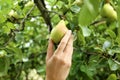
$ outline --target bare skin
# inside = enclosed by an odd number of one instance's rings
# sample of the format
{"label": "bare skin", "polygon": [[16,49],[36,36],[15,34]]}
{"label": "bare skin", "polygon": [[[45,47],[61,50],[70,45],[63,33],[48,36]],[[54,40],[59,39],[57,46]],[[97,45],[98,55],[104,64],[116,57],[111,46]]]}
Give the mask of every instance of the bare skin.
{"label": "bare skin", "polygon": [[71,65],[73,50],[73,37],[70,30],[65,34],[65,35],[58,46],[58,47],[54,52],[54,44],[51,39],[50,39],[47,52],[46,61],[46,80],[66,80],[67,77],[69,73]]}

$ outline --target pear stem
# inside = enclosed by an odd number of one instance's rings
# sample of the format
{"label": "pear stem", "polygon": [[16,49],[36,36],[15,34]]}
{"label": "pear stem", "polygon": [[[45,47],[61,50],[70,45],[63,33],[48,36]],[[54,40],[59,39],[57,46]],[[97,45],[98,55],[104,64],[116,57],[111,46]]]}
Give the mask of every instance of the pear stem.
{"label": "pear stem", "polygon": [[110,0],[105,0],[105,3],[110,3]]}

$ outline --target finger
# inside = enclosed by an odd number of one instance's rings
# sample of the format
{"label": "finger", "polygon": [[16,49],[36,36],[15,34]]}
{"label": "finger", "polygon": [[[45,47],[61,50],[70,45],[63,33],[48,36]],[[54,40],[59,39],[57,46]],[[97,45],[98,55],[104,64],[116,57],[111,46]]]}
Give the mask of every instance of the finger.
{"label": "finger", "polygon": [[64,37],[63,38],[58,46],[57,50],[56,51],[56,55],[63,52],[69,39],[71,35],[71,30],[68,30]]}
{"label": "finger", "polygon": [[53,56],[54,49],[54,45],[52,40],[50,38],[47,51],[46,61],[51,58],[52,54]]}
{"label": "finger", "polygon": [[65,58],[71,58],[73,53],[73,36],[72,34],[68,42],[64,51],[64,54]]}

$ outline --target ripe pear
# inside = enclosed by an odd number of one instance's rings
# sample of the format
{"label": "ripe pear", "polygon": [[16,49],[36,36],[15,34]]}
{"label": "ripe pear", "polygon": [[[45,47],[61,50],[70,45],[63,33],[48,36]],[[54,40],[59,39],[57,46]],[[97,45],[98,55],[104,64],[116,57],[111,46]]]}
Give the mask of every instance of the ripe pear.
{"label": "ripe pear", "polygon": [[65,34],[68,30],[68,29],[65,24],[65,22],[66,21],[62,20],[56,25],[57,26],[53,28],[51,32],[51,35],[50,36],[54,43],[57,44],[59,43]]}
{"label": "ripe pear", "polygon": [[113,21],[117,20],[117,13],[112,6],[108,3],[107,3],[105,4],[104,5],[102,11],[102,15],[101,13],[102,16],[107,18],[108,21]]}

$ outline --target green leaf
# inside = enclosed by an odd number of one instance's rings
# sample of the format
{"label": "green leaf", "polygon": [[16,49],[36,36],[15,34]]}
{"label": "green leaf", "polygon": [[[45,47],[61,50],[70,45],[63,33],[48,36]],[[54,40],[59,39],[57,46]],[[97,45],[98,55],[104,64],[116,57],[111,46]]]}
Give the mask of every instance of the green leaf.
{"label": "green leaf", "polygon": [[72,12],[77,13],[80,11],[80,7],[75,5],[70,8]]}
{"label": "green leaf", "polygon": [[10,57],[12,58],[14,56],[13,61],[13,63],[15,63],[22,60],[23,56],[21,49],[20,49],[16,47],[11,46],[7,46],[6,51],[11,55],[14,55],[12,56]]}
{"label": "green leaf", "polygon": [[11,29],[15,29],[15,28],[13,23],[7,22],[5,27],[4,25],[3,28],[4,33],[8,33],[6,34],[10,33]]}
{"label": "green leaf", "polygon": [[115,40],[118,44],[119,46],[120,44],[120,36],[117,36],[116,40]]}
{"label": "green leaf", "polygon": [[8,58],[6,57],[0,57],[0,77],[6,75],[8,70],[9,66]]}
{"label": "green leaf", "polygon": [[88,67],[87,65],[81,65],[80,70],[85,73],[86,73],[88,77],[92,80],[94,79],[92,79],[93,73],[93,69]]}
{"label": "green leaf", "polygon": [[112,71],[117,71],[115,70],[119,69],[119,65],[115,63],[112,59],[109,59],[108,62],[109,66]]}
{"label": "green leaf", "polygon": [[86,44],[86,42],[82,32],[82,30],[78,30],[80,31],[77,31],[77,42],[78,40],[77,44],[80,46],[81,44],[82,46]]}
{"label": "green leaf", "polygon": [[15,29],[15,27],[13,23],[7,22],[7,24],[8,28],[13,29]]}
{"label": "green leaf", "polygon": [[81,27],[84,37],[87,37],[91,35],[91,30],[87,27]]}
{"label": "green leaf", "polygon": [[61,9],[64,5],[65,7],[65,3],[62,1],[58,1],[57,4],[56,4],[59,9]]}
{"label": "green leaf", "polygon": [[5,15],[4,17],[2,12],[0,12],[0,23],[1,23],[5,22],[6,18]]}
{"label": "green leaf", "polygon": [[99,0],[93,1],[95,0],[84,0],[84,4],[79,14],[79,25],[82,26],[86,26],[90,24],[91,22],[95,20],[98,15],[100,5]]}
{"label": "green leaf", "polygon": [[118,16],[117,20],[118,18],[118,24],[120,27],[120,1],[118,1],[118,5],[116,9],[117,13],[117,18]]}
{"label": "green leaf", "polygon": [[108,54],[113,56],[115,54],[120,54],[120,48],[116,48],[114,49],[110,49],[108,52]]}
{"label": "green leaf", "polygon": [[54,6],[54,4],[58,1],[56,0],[47,0],[47,2],[50,3],[46,5]]}
{"label": "green leaf", "polygon": [[106,32],[107,36],[108,35],[113,39],[117,38],[116,37],[116,36],[115,32],[109,29],[107,29]]}
{"label": "green leaf", "polygon": [[103,45],[103,49],[106,49],[110,47],[111,46],[111,42],[107,40],[106,40]]}

